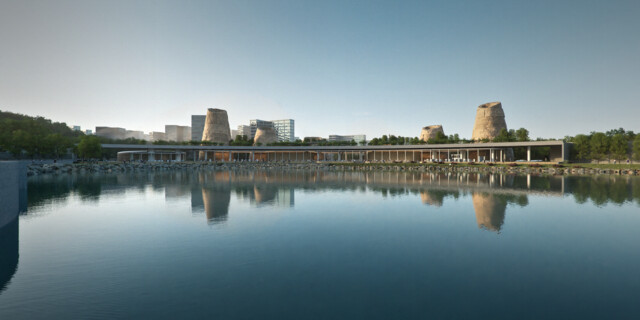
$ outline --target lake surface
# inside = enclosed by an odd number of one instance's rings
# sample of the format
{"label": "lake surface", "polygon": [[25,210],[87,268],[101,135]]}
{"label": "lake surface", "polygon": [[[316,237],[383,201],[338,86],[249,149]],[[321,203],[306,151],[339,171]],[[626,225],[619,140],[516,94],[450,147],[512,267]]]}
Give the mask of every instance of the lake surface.
{"label": "lake surface", "polygon": [[552,177],[491,174],[433,174],[427,173],[278,171],[186,172],[35,177],[28,180],[27,210],[0,230],[0,319],[116,319],[131,318],[162,319],[191,318],[240,319],[413,319],[436,318],[485,319],[640,319],[640,178],[615,176],[583,177]]}

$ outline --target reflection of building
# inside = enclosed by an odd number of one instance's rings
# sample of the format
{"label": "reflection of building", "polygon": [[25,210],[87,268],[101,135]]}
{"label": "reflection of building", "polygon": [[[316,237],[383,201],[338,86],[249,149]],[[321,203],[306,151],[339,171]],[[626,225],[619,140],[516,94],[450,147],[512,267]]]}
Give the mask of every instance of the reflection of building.
{"label": "reflection of building", "polygon": [[2,292],[17,270],[19,255],[19,247],[18,243],[19,239],[18,215],[21,211],[26,210],[25,206],[26,198],[26,164],[16,161],[8,161],[6,162],[0,162],[0,264],[0,292]]}
{"label": "reflection of building", "polygon": [[216,185],[210,187],[206,186],[202,188],[202,196],[204,207],[208,222],[211,224],[221,223],[227,220],[231,194],[231,189],[227,186]]}
{"label": "reflection of building", "polygon": [[475,212],[478,227],[493,231],[499,231],[504,223],[507,201],[499,195],[480,193],[474,193],[472,196],[472,200]]}
{"label": "reflection of building", "polygon": [[444,204],[443,203],[444,196],[439,193],[430,192],[429,190],[422,190],[424,191],[420,191],[421,200],[423,204],[427,204],[433,206],[440,207]]}
{"label": "reflection of building", "polygon": [[0,295],[17,271],[19,257],[19,235],[18,218],[16,217],[10,222],[0,228]]}

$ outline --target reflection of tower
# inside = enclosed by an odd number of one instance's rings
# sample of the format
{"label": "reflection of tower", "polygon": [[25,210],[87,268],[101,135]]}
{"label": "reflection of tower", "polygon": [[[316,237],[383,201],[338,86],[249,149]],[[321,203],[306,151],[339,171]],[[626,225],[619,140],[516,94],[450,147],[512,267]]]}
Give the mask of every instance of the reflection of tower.
{"label": "reflection of tower", "polygon": [[227,186],[206,186],[202,188],[202,196],[204,204],[204,209],[209,223],[214,224],[223,222],[227,220],[231,194],[231,189]]}
{"label": "reflection of tower", "polygon": [[19,257],[19,237],[18,218],[16,217],[10,222],[0,228],[0,293],[5,289],[10,280],[11,280],[17,269]]}
{"label": "reflection of tower", "polygon": [[276,186],[272,185],[254,185],[254,191],[255,201],[258,205],[262,204],[266,204],[273,203],[278,191],[277,190]]}
{"label": "reflection of tower", "polygon": [[506,199],[502,198],[498,195],[477,193],[472,194],[472,200],[476,216],[476,220],[479,228],[482,228],[493,231],[499,231],[504,222],[507,203]]}
{"label": "reflection of tower", "polygon": [[191,188],[191,209],[192,213],[200,213],[204,212],[204,205],[202,187],[197,185],[193,185]]}
{"label": "reflection of tower", "polygon": [[280,188],[276,185],[264,184],[255,184],[253,190],[253,199],[257,206],[261,206],[266,205],[282,207],[294,207],[294,188]]}
{"label": "reflection of tower", "polygon": [[427,204],[432,206],[441,207],[443,203],[443,198],[445,197],[441,194],[438,194],[431,192],[428,190],[422,190],[424,191],[420,191],[420,193],[421,199],[423,204]]}

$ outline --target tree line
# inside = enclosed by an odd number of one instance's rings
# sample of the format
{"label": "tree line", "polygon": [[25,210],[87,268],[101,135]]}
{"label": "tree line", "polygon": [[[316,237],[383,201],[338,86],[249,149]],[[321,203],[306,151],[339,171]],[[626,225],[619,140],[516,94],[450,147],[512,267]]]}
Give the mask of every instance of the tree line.
{"label": "tree line", "polygon": [[[640,160],[640,134],[636,134],[632,131],[627,131],[622,128],[609,130],[605,132],[592,132],[588,134],[579,134],[575,136],[569,136],[565,137],[565,141],[574,143],[570,155],[572,160],[580,161],[584,161],[597,160],[595,161],[612,160],[623,161],[631,158],[635,160]],[[631,145],[631,152],[629,152],[629,145]]]}

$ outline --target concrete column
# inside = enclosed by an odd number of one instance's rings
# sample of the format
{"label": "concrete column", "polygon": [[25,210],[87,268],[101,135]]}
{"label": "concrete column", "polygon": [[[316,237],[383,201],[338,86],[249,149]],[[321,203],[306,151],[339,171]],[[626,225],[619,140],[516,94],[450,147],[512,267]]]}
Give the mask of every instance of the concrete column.
{"label": "concrete column", "polygon": [[228,160],[230,163],[232,160],[232,153],[233,152],[229,151],[229,155]]}
{"label": "concrete column", "polygon": [[527,148],[527,161],[530,162],[531,160],[531,148],[529,145]]}

